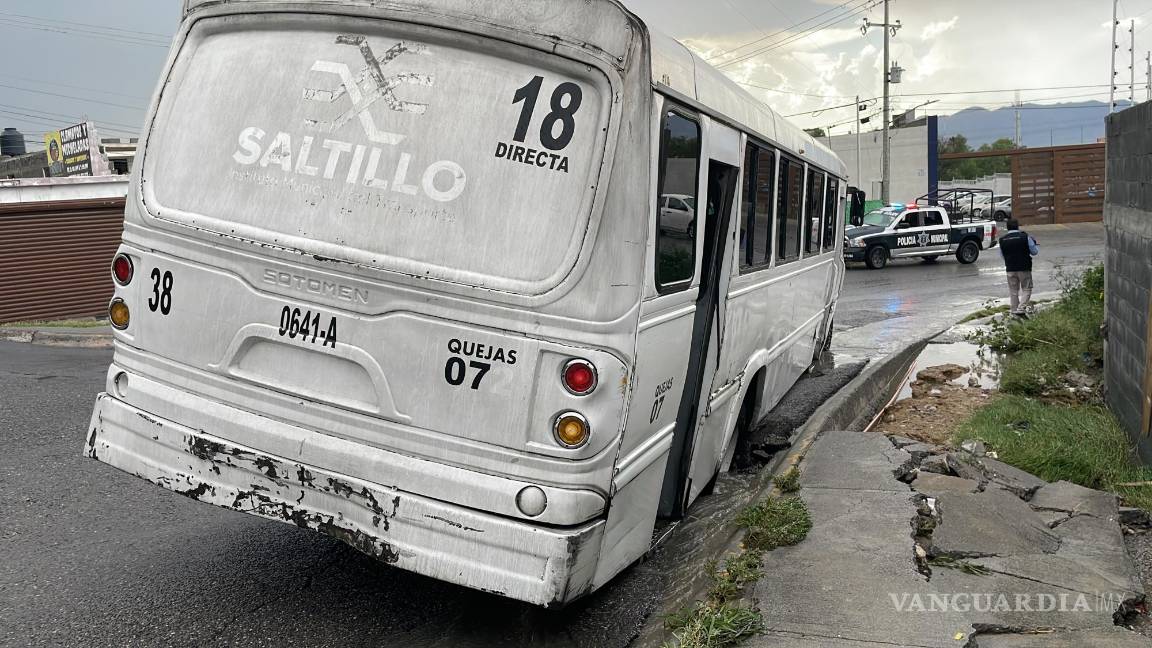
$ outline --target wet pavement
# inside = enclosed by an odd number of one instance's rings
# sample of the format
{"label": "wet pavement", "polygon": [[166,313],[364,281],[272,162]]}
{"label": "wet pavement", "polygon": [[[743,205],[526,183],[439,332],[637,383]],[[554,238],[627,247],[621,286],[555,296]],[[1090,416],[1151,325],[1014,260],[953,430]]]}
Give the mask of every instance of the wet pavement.
{"label": "wet pavement", "polygon": [[[883,270],[872,271],[857,263],[849,266],[836,316],[833,350],[838,354],[866,358],[884,355],[905,345],[910,341],[946,329],[992,300],[1006,300],[1008,295],[1003,263],[998,249],[984,251],[975,264],[964,266],[951,257],[943,257],[934,263],[926,263],[918,259],[896,260]],[[1101,222],[1024,228],[1040,242],[1040,256],[1036,258],[1034,272],[1035,300],[1059,292],[1058,275],[1104,261],[1104,230]]]}

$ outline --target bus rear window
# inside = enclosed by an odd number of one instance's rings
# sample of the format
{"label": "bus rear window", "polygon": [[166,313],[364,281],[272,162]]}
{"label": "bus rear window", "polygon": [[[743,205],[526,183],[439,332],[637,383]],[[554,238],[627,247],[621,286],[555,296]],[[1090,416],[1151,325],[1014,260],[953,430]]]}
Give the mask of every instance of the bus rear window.
{"label": "bus rear window", "polygon": [[143,169],[145,203],[150,214],[207,230],[397,272],[524,294],[539,294],[560,283],[574,265],[587,229],[603,159],[611,92],[606,77],[583,64],[516,46],[432,29],[368,19],[266,15],[205,19],[194,26],[173,67],[153,124]]}

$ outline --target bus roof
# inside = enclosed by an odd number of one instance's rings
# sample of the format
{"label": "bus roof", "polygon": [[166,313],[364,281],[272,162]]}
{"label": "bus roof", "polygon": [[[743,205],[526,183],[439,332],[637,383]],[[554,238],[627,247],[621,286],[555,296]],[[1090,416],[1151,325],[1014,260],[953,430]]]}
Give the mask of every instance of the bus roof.
{"label": "bus roof", "polygon": [[228,5],[269,5],[302,4],[339,6],[371,11],[401,10],[453,15],[489,24],[527,31],[537,30],[544,21],[553,37],[598,49],[618,62],[627,62],[632,25],[647,36],[651,58],[652,84],[656,87],[692,100],[713,116],[747,131],[841,177],[846,175],[846,167],[830,149],[781,116],[679,42],[649,27],[617,0],[594,0],[590,2],[572,2],[565,0],[381,0],[184,0],[184,15],[201,7]]}

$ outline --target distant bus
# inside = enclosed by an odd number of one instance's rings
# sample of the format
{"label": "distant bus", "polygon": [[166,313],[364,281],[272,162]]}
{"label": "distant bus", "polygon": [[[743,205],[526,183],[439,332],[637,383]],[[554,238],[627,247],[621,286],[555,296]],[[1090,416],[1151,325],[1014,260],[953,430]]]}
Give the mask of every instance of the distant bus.
{"label": "distant bus", "polygon": [[778,402],[828,342],[842,277],[843,163],[673,40],[655,34],[618,2],[542,0],[235,0],[186,0],[183,23],[152,105],[126,211],[123,244],[113,262],[115,356],[87,433],[87,455],[196,500],[326,533],[399,568],[543,606],[560,606],[602,586],[650,549],[657,518],[678,518],[731,462],[738,436]]}

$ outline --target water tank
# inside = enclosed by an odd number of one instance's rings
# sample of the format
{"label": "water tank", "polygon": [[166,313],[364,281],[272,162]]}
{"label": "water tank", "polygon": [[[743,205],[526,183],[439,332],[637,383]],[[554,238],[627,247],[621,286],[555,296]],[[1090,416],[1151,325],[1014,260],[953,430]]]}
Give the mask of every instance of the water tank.
{"label": "water tank", "polygon": [[5,128],[0,136],[0,155],[11,156],[23,155],[27,153],[24,135],[15,128]]}

